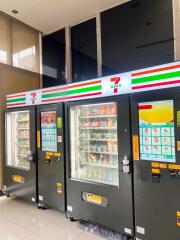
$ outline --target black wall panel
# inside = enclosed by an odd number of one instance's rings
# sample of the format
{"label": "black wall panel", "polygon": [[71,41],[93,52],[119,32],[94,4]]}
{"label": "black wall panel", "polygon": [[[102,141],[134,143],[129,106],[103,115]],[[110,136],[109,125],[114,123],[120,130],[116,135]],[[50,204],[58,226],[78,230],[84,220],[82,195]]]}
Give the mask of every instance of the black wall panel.
{"label": "black wall panel", "polygon": [[97,76],[97,63],[96,32],[96,18],[89,20],[73,27],[71,28],[72,44],[72,66],[73,82],[81,81],[90,79],[98,77]]}
{"label": "black wall panel", "polygon": [[43,87],[48,87],[58,85],[65,84],[65,29],[58,31],[47,36],[43,37],[42,45],[43,57]]}
{"label": "black wall panel", "polygon": [[124,4],[104,12],[101,14],[102,34],[102,44],[103,66],[103,75],[106,75],[128,71],[165,63],[170,62],[174,60],[173,28],[172,4],[172,0],[133,0]]}

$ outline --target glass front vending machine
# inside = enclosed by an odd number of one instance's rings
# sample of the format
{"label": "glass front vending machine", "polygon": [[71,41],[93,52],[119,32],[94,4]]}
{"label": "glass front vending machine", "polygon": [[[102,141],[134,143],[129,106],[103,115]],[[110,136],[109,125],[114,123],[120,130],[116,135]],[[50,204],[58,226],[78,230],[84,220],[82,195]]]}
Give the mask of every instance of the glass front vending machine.
{"label": "glass front vending machine", "polygon": [[37,170],[36,147],[36,134],[35,111],[35,107],[23,107],[21,108],[17,108],[11,109],[6,111],[5,116],[5,153],[4,176],[4,190],[8,196],[14,196],[20,197],[33,202],[37,202],[37,180],[36,182],[37,174]]}
{"label": "glass front vending machine", "polygon": [[179,88],[174,88],[174,89],[150,91],[143,93],[136,93],[132,95],[132,121],[133,143],[134,173],[134,190],[135,212],[135,232],[137,239],[148,240],[170,240],[177,240],[180,236],[180,193],[179,189],[180,183],[180,107]]}
{"label": "glass front vending machine", "polygon": [[67,215],[72,218],[80,220],[84,220],[94,222],[120,232],[125,233],[130,236],[134,234],[133,229],[133,207],[132,184],[131,152],[130,145],[130,122],[129,113],[130,115],[129,98],[128,94],[123,96],[85,101],[72,102],[66,104],[66,117],[67,129],[66,133],[67,139],[66,143],[67,171]]}

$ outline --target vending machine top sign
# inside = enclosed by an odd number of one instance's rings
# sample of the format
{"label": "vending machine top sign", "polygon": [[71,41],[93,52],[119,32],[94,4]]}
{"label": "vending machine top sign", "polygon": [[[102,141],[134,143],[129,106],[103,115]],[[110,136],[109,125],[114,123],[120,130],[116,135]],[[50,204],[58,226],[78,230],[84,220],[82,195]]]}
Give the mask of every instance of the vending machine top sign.
{"label": "vending machine top sign", "polygon": [[102,97],[113,96],[137,92],[153,90],[180,86],[180,62],[176,62],[167,64],[149,68],[143,69],[137,71],[124,73],[100,78],[82,82],[69,84],[61,86],[54,87],[42,89],[26,92],[16,94],[6,95],[6,104],[7,108],[20,107],[25,106],[45,104],[52,103],[72,101],[79,100],[97,98]]}

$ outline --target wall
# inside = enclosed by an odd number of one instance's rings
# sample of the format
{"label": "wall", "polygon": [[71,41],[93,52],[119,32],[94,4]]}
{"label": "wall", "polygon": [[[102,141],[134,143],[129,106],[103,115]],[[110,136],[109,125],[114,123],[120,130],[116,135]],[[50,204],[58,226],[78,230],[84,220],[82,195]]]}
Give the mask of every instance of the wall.
{"label": "wall", "polygon": [[36,89],[36,88],[40,88],[40,78],[39,74],[38,74],[31,72],[12,67],[4,64],[0,64],[0,130],[1,128],[0,135],[0,189],[2,189],[3,185],[3,164],[2,166],[4,159],[4,126],[5,128],[4,121],[5,101],[5,96],[8,94]]}

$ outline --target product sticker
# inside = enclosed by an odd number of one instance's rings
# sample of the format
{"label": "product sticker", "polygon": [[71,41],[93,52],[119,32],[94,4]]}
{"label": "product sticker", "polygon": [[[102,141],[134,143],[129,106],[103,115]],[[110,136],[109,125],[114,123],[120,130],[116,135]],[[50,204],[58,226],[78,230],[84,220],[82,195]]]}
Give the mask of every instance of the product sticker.
{"label": "product sticker", "polygon": [[40,136],[40,131],[38,129],[37,134],[37,148],[40,148],[41,146],[40,141],[41,143]]}
{"label": "product sticker", "polygon": [[35,202],[35,198],[33,196],[32,198],[32,202]]}
{"label": "product sticker", "polygon": [[180,151],[180,141],[177,141],[177,151]]}
{"label": "product sticker", "polygon": [[152,162],[151,165],[153,168],[159,168],[160,164],[156,162]]}
{"label": "product sticker", "polygon": [[58,136],[58,143],[62,143],[62,136]]}
{"label": "product sticker", "polygon": [[180,127],[180,111],[177,111],[177,127]]}
{"label": "product sticker", "polygon": [[67,209],[70,213],[71,212],[73,211],[73,207],[69,205],[68,204]]}
{"label": "product sticker", "polygon": [[12,178],[13,181],[19,183],[24,183],[24,177],[16,175],[13,175]]}
{"label": "product sticker", "polygon": [[46,156],[53,156],[53,153],[51,152],[46,152]]}
{"label": "product sticker", "polygon": [[55,157],[60,157],[61,155],[61,153],[59,152],[55,153],[54,154]]}
{"label": "product sticker", "polygon": [[132,233],[131,229],[127,228],[124,228],[124,232],[128,234],[132,234]]}
{"label": "product sticker", "polygon": [[177,219],[177,226],[180,227],[180,211],[177,211],[177,215],[176,213]]}
{"label": "product sticker", "polygon": [[176,165],[170,164],[168,166],[169,169],[174,170],[180,170],[180,165]]}
{"label": "product sticker", "polygon": [[62,117],[58,117],[57,120],[57,128],[60,128],[58,129],[62,128]]}
{"label": "product sticker", "polygon": [[136,232],[141,234],[144,235],[145,235],[145,228],[138,226],[136,226]]}
{"label": "product sticker", "polygon": [[56,186],[57,188],[57,193],[62,194],[62,186],[63,186],[61,182],[57,182]]}
{"label": "product sticker", "polygon": [[163,169],[167,169],[167,164],[162,164],[164,163],[160,164],[160,168]]}
{"label": "product sticker", "polygon": [[138,135],[133,135],[133,157],[135,161],[138,161],[139,159],[139,139]]}
{"label": "product sticker", "polygon": [[39,200],[42,201],[43,201],[43,196],[39,195]]}
{"label": "product sticker", "polygon": [[153,174],[160,174],[160,169],[153,168],[152,171]]}

